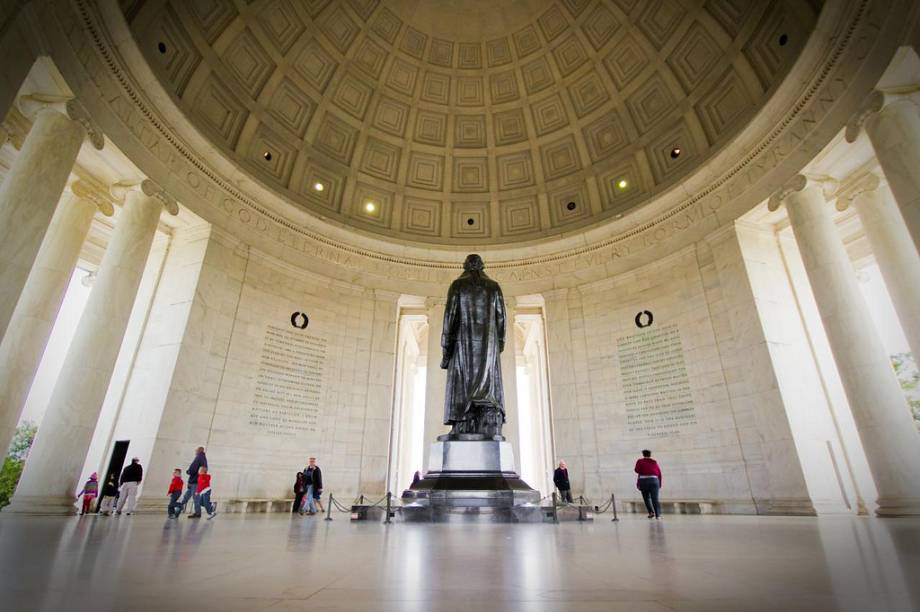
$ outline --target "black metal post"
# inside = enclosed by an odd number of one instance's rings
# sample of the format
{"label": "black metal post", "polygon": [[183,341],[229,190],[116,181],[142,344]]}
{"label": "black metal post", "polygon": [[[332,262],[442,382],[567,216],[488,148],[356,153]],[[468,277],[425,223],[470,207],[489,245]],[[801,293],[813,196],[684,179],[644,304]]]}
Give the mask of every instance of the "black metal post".
{"label": "black metal post", "polygon": [[360,505],[364,505],[364,500],[365,502],[364,496],[362,493],[360,496]]}
{"label": "black metal post", "polygon": [[613,513],[612,523],[613,522],[618,522],[618,518],[615,500],[615,494],[611,492],[611,506]]}
{"label": "black metal post", "polygon": [[557,493],[554,491],[552,494],[552,506],[553,522],[558,524],[557,505]]}
{"label": "black metal post", "polygon": [[391,524],[391,501],[392,493],[388,491],[386,494],[386,517],[384,522],[387,524]]}
{"label": "black metal post", "polygon": [[327,510],[327,515],[324,521],[329,521],[333,520],[331,514],[332,516],[332,510],[335,503],[332,493],[330,493],[328,502],[329,504]]}

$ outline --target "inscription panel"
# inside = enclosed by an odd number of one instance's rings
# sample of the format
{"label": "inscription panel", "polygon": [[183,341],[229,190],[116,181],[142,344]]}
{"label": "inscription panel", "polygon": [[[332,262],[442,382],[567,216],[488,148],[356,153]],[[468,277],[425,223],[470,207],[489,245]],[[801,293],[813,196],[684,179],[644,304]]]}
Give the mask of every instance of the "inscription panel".
{"label": "inscription panel", "polygon": [[295,436],[299,434],[317,432],[325,383],[324,378],[324,365],[327,359],[327,341],[323,338],[291,329],[269,325],[266,329],[256,382],[255,391],[249,417],[249,425],[266,433],[282,436]]}
{"label": "inscription panel", "polygon": [[641,437],[664,437],[680,434],[684,428],[691,426],[697,422],[679,329],[675,323],[616,338],[621,380],[626,411],[626,432]]}

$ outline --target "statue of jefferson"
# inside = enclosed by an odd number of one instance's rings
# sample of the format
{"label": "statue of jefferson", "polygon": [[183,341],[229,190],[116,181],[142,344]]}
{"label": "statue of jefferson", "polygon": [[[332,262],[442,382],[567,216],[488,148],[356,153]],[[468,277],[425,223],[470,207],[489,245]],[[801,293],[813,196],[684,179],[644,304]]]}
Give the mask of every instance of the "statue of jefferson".
{"label": "statue of jefferson", "polygon": [[506,327],[506,317],[503,297],[499,285],[484,273],[484,263],[479,255],[471,254],[464,261],[464,272],[450,285],[445,310],[441,342],[443,352],[441,368],[447,370],[447,378],[444,423],[453,426],[448,437],[455,437],[459,434],[477,434],[488,439],[501,439],[501,431],[505,417],[500,355],[503,350]]}

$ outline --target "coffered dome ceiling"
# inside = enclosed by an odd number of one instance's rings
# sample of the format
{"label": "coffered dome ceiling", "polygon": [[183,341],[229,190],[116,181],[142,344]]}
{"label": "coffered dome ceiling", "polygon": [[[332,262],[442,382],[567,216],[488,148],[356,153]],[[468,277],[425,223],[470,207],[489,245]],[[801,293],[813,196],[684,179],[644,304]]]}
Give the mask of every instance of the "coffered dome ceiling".
{"label": "coffered dome ceiling", "polygon": [[802,48],[816,21],[816,7],[800,0],[257,0],[122,0],[123,9],[146,60],[195,127],[247,173],[291,203],[314,214],[393,239],[442,244],[504,244],[563,234],[616,218],[679,182],[736,135],[771,95]]}

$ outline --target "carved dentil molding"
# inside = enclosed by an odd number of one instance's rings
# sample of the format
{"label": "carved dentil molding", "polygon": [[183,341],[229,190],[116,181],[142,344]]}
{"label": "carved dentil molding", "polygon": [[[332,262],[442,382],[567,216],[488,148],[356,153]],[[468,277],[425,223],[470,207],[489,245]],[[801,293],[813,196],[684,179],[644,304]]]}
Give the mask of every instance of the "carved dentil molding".
{"label": "carved dentil molding", "polygon": [[116,183],[110,187],[110,192],[113,198],[119,201],[123,202],[129,192],[134,191],[140,192],[149,197],[159,200],[170,215],[176,216],[179,211],[177,201],[171,196],[159,185],[156,182],[146,179],[138,183]]}

